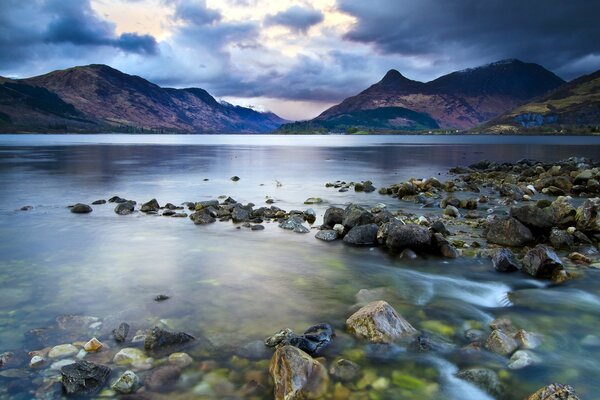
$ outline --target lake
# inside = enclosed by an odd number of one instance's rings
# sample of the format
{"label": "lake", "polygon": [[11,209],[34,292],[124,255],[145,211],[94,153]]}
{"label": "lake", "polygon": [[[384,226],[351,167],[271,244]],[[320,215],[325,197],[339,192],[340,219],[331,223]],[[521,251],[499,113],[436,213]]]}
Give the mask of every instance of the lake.
{"label": "lake", "polygon": [[[326,182],[371,180],[375,187],[431,176],[447,181],[449,168],[468,165],[482,159],[511,163],[523,158],[552,162],[574,156],[600,158],[600,137],[354,136],[189,136],[107,135],[0,135],[0,351],[34,351],[24,334],[32,329],[51,326],[59,315],[76,314],[96,317],[102,324],[90,329],[87,340],[96,334],[113,352],[119,349],[108,333],[123,320],[139,331],[158,326],[208,339],[216,349],[207,354],[195,348],[189,350],[194,360],[169,392],[172,398],[241,398],[239,389],[252,378],[267,388],[252,398],[272,398],[267,359],[249,360],[233,355],[238,348],[288,327],[299,333],[319,322],[329,322],[338,334],[324,356],[328,364],[340,356],[358,362],[364,374],[355,390],[370,399],[494,399],[453,374],[461,368],[486,367],[498,372],[508,398],[518,399],[552,382],[573,384],[583,399],[600,398],[600,383],[600,270],[586,269],[580,278],[559,287],[518,274],[500,274],[494,271],[488,258],[460,258],[453,260],[430,257],[409,262],[375,247],[350,247],[341,242],[326,243],[313,238],[317,231],[300,235],[267,222],[263,231],[252,231],[227,221],[197,227],[187,218],[169,218],[137,212],[123,217],[114,213],[114,204],[94,205],[92,214],[70,214],[68,205],[119,196],[142,203],[155,197],[161,205],[209,200],[228,195],[238,201],[263,206],[269,197],[283,210],[314,208],[319,226],[327,206],[355,203],[370,207],[382,202],[391,210],[425,213],[416,205],[376,193],[342,192],[325,186]],[[543,336],[542,346],[536,350],[542,364],[520,370],[507,370],[506,359],[486,354],[468,358],[455,351],[435,351],[421,354],[402,348],[383,354],[344,333],[344,322],[361,299],[356,296],[361,289],[374,290],[418,329],[437,335],[450,346],[464,346],[463,332],[470,328],[486,328],[490,321],[501,316],[510,317],[517,326]],[[28,399],[34,397],[51,398],[53,388],[38,390],[58,375],[48,368],[17,377],[0,376],[0,398]],[[321,197],[325,202],[309,206],[302,204],[309,197]],[[158,293],[170,296],[168,301],[154,302]],[[55,337],[53,346],[71,341]],[[18,210],[27,205],[34,207],[28,211]]]}

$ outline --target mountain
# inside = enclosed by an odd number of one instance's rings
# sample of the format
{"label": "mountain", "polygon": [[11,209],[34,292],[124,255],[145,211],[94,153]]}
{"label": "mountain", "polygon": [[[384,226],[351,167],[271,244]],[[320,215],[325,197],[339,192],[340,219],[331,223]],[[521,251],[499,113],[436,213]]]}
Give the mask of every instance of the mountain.
{"label": "mountain", "polygon": [[88,131],[109,131],[179,133],[261,133],[273,130],[286,121],[271,113],[261,113],[251,109],[218,102],[205,90],[197,88],[176,89],[160,87],[140,77],[126,74],[105,65],[90,65],[51,72],[44,75],[21,80],[0,79],[0,130],[7,131],[21,128],[26,131],[45,131],[57,126],[59,130]]}
{"label": "mountain", "polygon": [[600,70],[576,79],[546,95],[506,113],[483,126],[480,130],[498,133],[516,133],[526,131],[559,131],[566,127],[569,131],[575,130],[583,133],[590,132],[600,132]]}
{"label": "mountain", "polygon": [[[551,90],[555,89],[565,83],[561,78],[537,64],[523,62],[512,59],[451,73],[426,83],[408,79],[396,70],[390,70],[382,80],[355,96],[346,99],[341,103],[327,110],[313,120],[303,124],[307,126],[337,127],[342,130],[349,126],[335,123],[336,119],[349,119],[358,120],[356,128],[376,128],[383,127],[410,130],[443,128],[442,129],[465,129],[472,128]],[[373,111],[382,108],[394,110],[387,121],[369,119]],[[418,120],[404,118],[407,109],[412,111]],[[434,123],[422,124],[427,118]],[[368,117],[361,120],[357,114]]]}

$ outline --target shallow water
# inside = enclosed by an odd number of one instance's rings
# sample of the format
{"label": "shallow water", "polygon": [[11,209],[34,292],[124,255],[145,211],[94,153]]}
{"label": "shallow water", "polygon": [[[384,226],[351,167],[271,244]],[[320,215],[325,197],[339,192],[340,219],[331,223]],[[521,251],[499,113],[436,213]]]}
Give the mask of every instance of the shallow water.
{"label": "shallow water", "polygon": [[[485,159],[513,162],[523,157],[552,162],[572,156],[600,157],[600,139],[590,138],[510,137],[316,137],[242,136],[0,135],[0,351],[26,348],[23,332],[50,324],[60,314],[90,315],[117,323],[124,319],[140,330],[161,323],[170,328],[205,336],[219,348],[234,348],[288,326],[298,333],[317,322],[330,322],[338,332],[337,343],[326,356],[329,362],[338,356],[353,357],[366,369],[393,381],[387,390],[370,389],[370,398],[461,399],[486,399],[479,389],[453,376],[458,368],[484,366],[500,371],[509,398],[519,398],[553,381],[572,384],[585,399],[600,398],[600,347],[581,344],[586,336],[600,334],[600,270],[583,269],[581,278],[556,288],[518,274],[503,275],[492,272],[489,260],[461,258],[449,261],[433,258],[410,262],[402,261],[377,248],[351,248],[341,243],[325,243],[314,239],[314,231],[303,236],[267,223],[264,232],[237,228],[230,222],[197,227],[188,220],[140,214],[117,216],[111,204],[95,206],[91,215],[72,215],[65,206],[118,195],[141,203],[155,197],[162,204],[206,200],[225,194],[239,201],[263,205],[267,196],[276,199],[275,205],[286,210],[315,208],[318,225],[327,206],[351,202],[371,206],[382,201],[390,208],[421,213],[417,206],[375,193],[340,193],[324,186],[325,182],[372,180],[376,188],[416,177],[435,176],[444,181],[448,168]],[[344,322],[356,303],[358,290],[382,288],[378,293],[418,329],[434,331],[459,347],[465,344],[461,333],[468,327],[484,326],[498,316],[510,316],[518,327],[544,335],[543,345],[537,352],[544,364],[518,371],[505,370],[506,359],[490,356],[462,360],[455,352],[418,355],[402,349],[386,358],[361,356],[370,349],[343,334]],[[210,355],[230,371],[229,378],[237,387],[245,382],[235,372],[265,368],[264,363],[235,366],[224,349],[222,357]],[[421,386],[394,387],[393,371],[417,377]],[[188,382],[174,390],[188,394],[203,378],[190,372]],[[326,203],[307,207],[302,202],[309,197],[322,197]],[[0,397],[31,398],[15,389],[9,394],[0,391]],[[163,292],[172,298],[157,304],[152,298]],[[26,204],[34,207],[29,211],[16,211]],[[235,174],[242,179],[236,183],[228,179]]]}

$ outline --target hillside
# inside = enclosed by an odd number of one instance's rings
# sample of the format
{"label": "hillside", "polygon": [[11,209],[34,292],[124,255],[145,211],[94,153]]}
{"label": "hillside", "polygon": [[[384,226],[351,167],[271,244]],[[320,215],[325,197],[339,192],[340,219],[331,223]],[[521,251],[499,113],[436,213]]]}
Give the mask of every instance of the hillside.
{"label": "hillside", "polygon": [[[3,90],[0,94],[0,111],[4,117],[0,122],[0,130],[5,131],[16,129],[27,131],[45,131],[50,126],[60,126],[61,130],[86,131],[101,131],[112,130],[129,132],[188,133],[264,133],[277,128],[285,121],[271,113],[260,113],[251,109],[217,102],[206,90],[195,88],[180,89],[162,88],[140,77],[126,74],[105,65],[90,65],[57,71],[40,76],[16,81],[8,80],[0,81]],[[11,86],[18,85],[21,100],[17,102],[9,101]],[[59,110],[31,106],[40,102],[46,105],[50,103]],[[36,118],[30,119],[26,116],[34,114]]]}

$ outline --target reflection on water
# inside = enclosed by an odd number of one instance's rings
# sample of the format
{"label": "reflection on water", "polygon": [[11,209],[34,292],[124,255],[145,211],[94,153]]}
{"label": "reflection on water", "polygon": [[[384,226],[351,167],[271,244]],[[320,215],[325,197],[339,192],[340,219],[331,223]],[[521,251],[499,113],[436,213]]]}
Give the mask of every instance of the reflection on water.
{"label": "reflection on water", "polygon": [[[205,335],[218,346],[235,346],[264,337],[286,326],[296,331],[326,320],[339,332],[340,352],[362,347],[343,334],[345,319],[358,301],[360,289],[375,289],[417,328],[444,336],[447,341],[463,346],[462,332],[467,328],[485,326],[493,317],[510,316],[518,326],[543,335],[542,367],[506,372],[512,398],[517,398],[556,380],[574,385],[585,399],[600,391],[600,381],[588,377],[598,375],[600,348],[581,344],[585,337],[599,333],[600,277],[597,270],[582,271],[583,278],[560,288],[548,288],[518,274],[502,275],[491,272],[488,260],[478,259],[399,261],[379,249],[349,248],[340,243],[322,243],[310,235],[298,235],[268,223],[265,231],[238,230],[230,222],[196,227],[188,220],[143,215],[117,216],[110,205],[98,205],[90,215],[73,215],[65,207],[69,204],[119,195],[142,202],[155,197],[161,204],[210,199],[225,195],[261,206],[268,195],[283,209],[303,209],[307,197],[322,197],[327,202],[314,207],[320,219],[328,205],[355,202],[371,206],[382,201],[392,208],[419,209],[375,193],[340,193],[323,185],[331,180],[372,180],[376,186],[388,185],[411,177],[444,176],[449,167],[468,164],[483,158],[507,162],[526,157],[551,161],[575,155],[599,158],[599,147],[588,141],[578,145],[524,142],[491,146],[474,139],[443,139],[444,144],[415,143],[415,138],[292,138],[293,146],[279,138],[274,146],[267,144],[271,137],[230,138],[176,137],[0,137],[0,288],[3,297],[0,312],[0,352],[24,347],[23,331],[47,325],[59,314],[81,314],[97,316],[107,321],[126,320],[136,327],[147,327],[161,319],[174,329]],[[436,383],[431,392],[421,392],[414,398],[487,399],[478,389],[453,376],[457,368],[480,366],[442,354],[415,360],[413,356],[402,357],[385,364],[363,360],[359,362],[383,377],[400,370]],[[504,370],[506,360],[486,359],[483,366]],[[172,298],[159,304],[151,300],[161,292]],[[34,205],[33,211],[14,211],[24,205]],[[238,183],[228,179],[235,174],[242,178]],[[112,145],[106,141],[134,143]]]}

